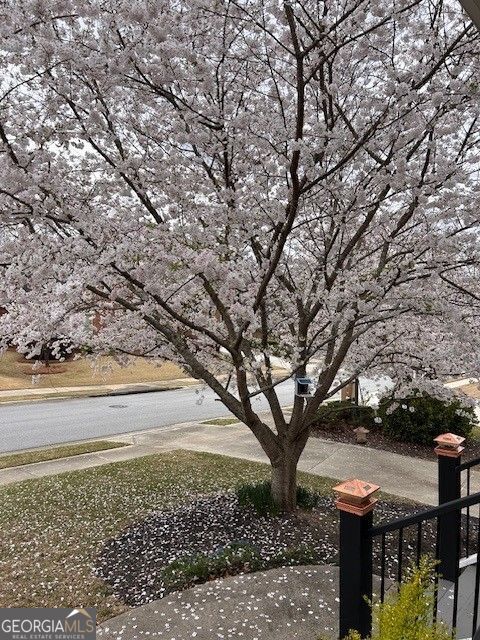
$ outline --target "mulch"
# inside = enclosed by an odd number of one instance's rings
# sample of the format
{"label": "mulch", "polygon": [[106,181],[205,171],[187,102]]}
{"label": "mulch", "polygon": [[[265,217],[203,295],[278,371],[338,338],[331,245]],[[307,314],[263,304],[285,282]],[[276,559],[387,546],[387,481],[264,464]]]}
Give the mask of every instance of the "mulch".
{"label": "mulch", "polygon": [[[138,606],[166,596],[171,590],[162,578],[162,571],[173,562],[194,557],[198,554],[216,555],[230,545],[247,544],[254,548],[263,560],[263,569],[278,565],[274,560],[279,552],[298,550],[298,557],[290,553],[289,560],[281,566],[304,564],[302,549],[309,551],[309,564],[323,564],[338,563],[338,512],[331,497],[321,496],[313,511],[281,516],[260,516],[251,508],[240,506],[234,492],[206,495],[173,509],[153,513],[128,527],[118,536],[106,542],[97,559],[95,574],[104,580],[114,594],[127,605]],[[417,549],[417,526],[405,529],[402,538],[402,570],[416,560],[418,551],[424,554],[434,554],[436,539],[436,525],[434,521],[422,525],[421,548]],[[375,524],[389,522],[424,509],[424,505],[382,501],[374,511]],[[385,536],[385,577],[394,580],[398,577],[398,560],[399,536],[397,532]],[[375,539],[373,557],[374,572],[379,574],[382,566],[382,548],[380,539]],[[477,534],[478,521],[472,519],[469,532],[473,540]],[[230,575],[249,572],[249,566],[237,568]],[[191,580],[182,586],[175,586],[177,590],[193,586]],[[209,580],[225,575],[210,575]],[[195,584],[207,581],[200,578]]]}
{"label": "mulch", "polygon": [[[394,440],[385,436],[380,430],[371,429],[367,437],[367,442],[366,446],[408,456],[431,460],[436,460],[436,455],[434,452],[434,442],[431,446],[403,442]],[[312,427],[311,436],[351,444],[356,444],[355,436],[352,425],[339,421],[333,427],[322,424],[317,424]],[[461,461],[466,461],[480,457],[480,442],[473,440],[467,440],[465,444],[465,450]]]}

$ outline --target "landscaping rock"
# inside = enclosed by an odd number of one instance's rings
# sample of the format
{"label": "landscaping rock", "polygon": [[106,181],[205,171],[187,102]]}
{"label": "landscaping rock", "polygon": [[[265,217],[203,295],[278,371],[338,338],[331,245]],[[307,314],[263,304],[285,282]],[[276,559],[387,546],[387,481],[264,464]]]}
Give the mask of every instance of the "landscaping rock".
{"label": "landscaping rock", "polygon": [[[140,605],[159,598],[172,590],[162,578],[162,570],[172,562],[202,554],[212,557],[220,553],[230,545],[246,545],[253,550],[262,563],[261,568],[283,564],[303,564],[306,557],[309,562],[331,562],[336,554],[336,527],[329,522],[336,515],[330,498],[318,498],[321,503],[314,513],[297,516],[261,517],[253,509],[239,506],[235,493],[205,495],[177,508],[155,513],[129,527],[120,536],[107,542],[98,559],[96,574],[108,583],[116,595],[129,605]],[[280,557],[282,553],[289,553],[289,559],[284,563]],[[238,568],[231,573],[239,573]]]}

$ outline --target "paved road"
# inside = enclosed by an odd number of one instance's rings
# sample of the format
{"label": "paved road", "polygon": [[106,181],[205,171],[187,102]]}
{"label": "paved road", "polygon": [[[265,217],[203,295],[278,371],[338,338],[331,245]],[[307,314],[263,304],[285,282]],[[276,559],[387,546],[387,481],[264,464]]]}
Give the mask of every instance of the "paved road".
{"label": "paved road", "polygon": [[[177,390],[110,397],[83,398],[67,400],[48,401],[0,406],[0,452],[5,452],[106,436],[167,426],[177,423],[228,415],[228,411],[221,402],[215,401],[215,395],[211,391],[192,388],[186,388]],[[293,381],[288,381],[276,387],[282,405],[287,406],[293,403]],[[256,410],[267,410],[266,401],[258,396],[253,402]],[[375,387],[374,383],[361,379],[362,386],[367,392]]]}
{"label": "paved road", "polygon": [[[170,425],[195,419],[201,420],[228,415],[228,411],[222,403],[215,400],[215,395],[209,390],[186,388],[178,390],[109,397],[103,397],[37,402],[0,406],[0,452],[14,451],[34,447],[112,435]],[[283,383],[278,393],[282,403],[287,405],[293,402],[293,383]],[[266,409],[266,402],[259,400],[253,405],[260,410]]]}

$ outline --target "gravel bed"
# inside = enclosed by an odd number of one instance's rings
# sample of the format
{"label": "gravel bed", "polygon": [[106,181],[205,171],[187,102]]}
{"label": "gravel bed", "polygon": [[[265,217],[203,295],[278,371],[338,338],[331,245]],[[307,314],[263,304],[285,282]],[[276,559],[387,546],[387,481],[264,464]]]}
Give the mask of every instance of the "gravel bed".
{"label": "gravel bed", "polygon": [[[311,512],[279,517],[260,517],[253,510],[240,506],[233,492],[206,495],[175,509],[156,512],[130,526],[115,538],[107,541],[97,559],[95,573],[107,583],[114,594],[129,606],[137,606],[165,596],[171,591],[162,579],[162,572],[171,562],[204,554],[213,557],[232,544],[247,544],[254,548],[264,562],[264,568],[275,565],[275,557],[282,551],[298,550],[298,560],[293,554],[283,566],[294,565],[303,562],[302,549],[310,551],[312,564],[336,563],[338,548],[338,513],[331,498],[321,497],[318,505]],[[375,509],[375,523],[388,522],[422,509],[422,505],[389,502],[382,500]],[[398,534],[389,534],[386,539],[385,576],[392,579],[396,579],[398,568]],[[416,556],[416,527],[404,531],[402,567],[406,567]],[[422,533],[422,553],[434,553],[436,534],[435,523],[426,523]],[[374,572],[379,574],[381,563],[381,540],[376,540],[374,546]],[[471,528],[471,536],[476,535],[476,519]],[[235,571],[220,575],[210,575],[209,579],[233,574]],[[248,567],[244,567],[236,573],[248,573]],[[183,586],[191,586],[191,582]]]}
{"label": "gravel bed", "polygon": [[[232,544],[250,544],[268,565],[268,561],[282,550],[309,548],[318,563],[328,562],[335,556],[336,548],[332,528],[325,525],[329,518],[321,518],[321,508],[306,517],[259,517],[253,509],[241,507],[234,493],[225,493],[201,497],[179,508],[154,513],[145,519],[132,525],[118,537],[107,542],[98,559],[96,574],[108,583],[116,595],[131,605],[139,605],[164,596],[168,591],[161,578],[161,571],[173,561],[201,554],[214,556]],[[325,506],[331,513],[333,502],[325,498]]]}

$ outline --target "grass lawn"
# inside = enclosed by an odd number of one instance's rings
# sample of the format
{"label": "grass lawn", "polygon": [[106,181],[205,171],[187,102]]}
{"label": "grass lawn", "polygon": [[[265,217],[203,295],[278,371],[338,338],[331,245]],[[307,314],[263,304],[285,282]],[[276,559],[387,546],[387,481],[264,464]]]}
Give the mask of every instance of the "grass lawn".
{"label": "grass lawn", "polygon": [[218,426],[227,426],[233,424],[235,424],[239,422],[237,418],[226,417],[224,418],[217,418],[204,421],[200,424],[204,424]]}
{"label": "grass lawn", "polygon": [[82,358],[63,363],[56,364],[52,363],[52,367],[59,367],[62,371],[58,373],[40,375],[36,383],[32,383],[32,361],[28,361],[15,351],[9,350],[0,357],[0,390],[8,390],[38,388],[54,389],[60,387],[83,386],[168,381],[187,377],[184,371],[179,367],[171,363],[163,362],[155,363],[151,360],[136,357],[127,368],[122,368],[110,357],[100,358],[98,371],[94,369],[90,361]]}
{"label": "grass lawn", "polygon": [[34,463],[47,461],[89,453],[122,447],[126,446],[127,443],[103,441],[94,441],[77,444],[66,445],[11,454],[0,455],[0,469],[26,465]]}
{"label": "grass lawn", "polygon": [[461,387],[461,391],[465,393],[467,395],[478,400],[480,400],[480,383],[472,383],[474,384],[469,384],[463,387]]}
{"label": "grass lawn", "polygon": [[[112,595],[103,582],[92,575],[92,568],[103,543],[108,539],[119,534],[125,527],[151,512],[175,506],[203,493],[231,489],[240,483],[263,480],[269,477],[269,466],[210,454],[180,451],[160,454],[45,478],[25,481],[0,488],[0,607],[96,606],[100,621],[126,610],[126,606]],[[334,481],[300,473],[301,483],[329,495]]]}
{"label": "grass lawn", "polygon": [[[158,564],[163,554],[172,552],[181,564],[185,558],[190,564],[184,567],[176,566],[171,577],[177,578],[179,570],[191,572],[192,568],[188,547],[195,533],[203,551],[209,545],[214,549],[218,548],[217,532],[229,521],[234,541],[238,542],[253,527],[262,528],[267,520],[229,509],[235,498],[231,490],[241,484],[262,482],[270,477],[269,465],[205,453],[174,451],[18,483],[0,487],[0,607],[96,607],[99,622],[128,609],[125,603],[142,604],[143,584],[155,594],[158,574],[166,565]],[[314,534],[315,545],[328,549],[328,563],[335,558],[338,533],[338,513],[333,504],[332,487],[337,481],[299,472],[300,484],[317,493],[321,505],[309,515],[302,513],[292,522],[301,538],[295,544],[303,544],[309,531]],[[410,502],[382,495],[375,517],[391,520],[411,512],[414,505]],[[265,540],[269,556],[278,550],[278,533],[292,526],[285,518],[273,520]],[[100,565],[105,582],[93,574]],[[114,594],[108,583],[121,586]],[[310,563],[295,556],[294,563]],[[394,562],[387,561],[387,568],[395,570]],[[299,546],[287,546],[295,555]],[[168,532],[173,533],[168,551]],[[133,592],[128,585],[134,579]]]}

